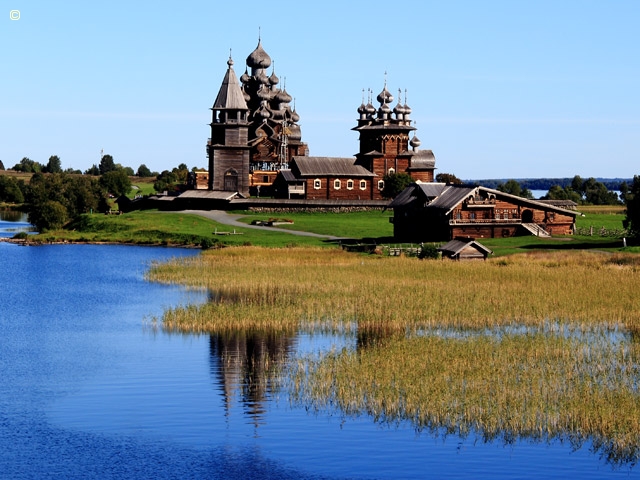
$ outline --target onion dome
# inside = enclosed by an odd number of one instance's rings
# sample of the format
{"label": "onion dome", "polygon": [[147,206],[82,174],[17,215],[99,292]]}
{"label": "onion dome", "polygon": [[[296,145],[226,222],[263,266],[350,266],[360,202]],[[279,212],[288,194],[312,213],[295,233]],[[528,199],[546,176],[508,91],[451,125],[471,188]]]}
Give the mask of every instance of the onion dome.
{"label": "onion dome", "polygon": [[382,103],[382,104],[378,110],[379,113],[383,113],[387,114],[391,113],[391,109],[387,103]]}
{"label": "onion dome", "polygon": [[358,107],[357,112],[361,115],[363,115],[367,113],[367,108],[363,101],[363,103]]}
{"label": "onion dome", "polygon": [[299,116],[294,107],[294,109],[291,113],[291,121],[295,123],[296,123],[300,120],[300,116]]}
{"label": "onion dome", "polygon": [[245,70],[244,74],[241,75],[240,80],[243,84],[245,84],[249,82],[250,78],[246,69]]}
{"label": "onion dome", "polygon": [[247,57],[246,62],[247,66],[253,69],[263,69],[268,68],[271,64],[271,60],[270,56],[266,53],[262,47],[260,39],[255,50]]}
{"label": "onion dome", "polygon": [[278,92],[275,96],[275,100],[280,103],[283,103],[287,104],[291,102],[292,98],[286,91],[286,89],[283,89]]}
{"label": "onion dome", "polygon": [[386,104],[390,103],[395,99],[392,95],[387,89],[386,85],[377,97],[377,101],[382,104]]}
{"label": "onion dome", "polygon": [[421,144],[421,142],[415,134],[410,141],[410,145],[414,150],[418,148]]}
{"label": "onion dome", "polygon": [[265,74],[263,70],[262,70],[258,72],[256,76],[257,80],[262,84],[265,85],[269,84],[269,77]]}
{"label": "onion dome", "polygon": [[271,114],[265,106],[266,105],[262,104],[256,113],[257,116],[260,117],[265,120],[270,117],[271,117]]}
{"label": "onion dome", "polygon": [[301,132],[300,126],[296,125],[290,125],[288,128],[289,133],[288,135],[289,139],[297,141],[301,140],[302,137]]}
{"label": "onion dome", "polygon": [[279,83],[279,79],[276,75],[274,70],[269,78],[269,83],[273,86],[277,85]]}
{"label": "onion dome", "polygon": [[256,93],[258,97],[263,100],[267,100],[271,98],[271,93],[267,88],[262,85],[261,84]]}
{"label": "onion dome", "polygon": [[393,111],[395,115],[399,118],[406,113],[403,105],[398,101],[398,104],[394,107]]}
{"label": "onion dome", "polygon": [[275,120],[283,120],[285,117],[285,110],[281,109],[279,110],[271,110],[271,118]]}
{"label": "onion dome", "polygon": [[369,102],[366,106],[366,112],[371,115],[375,114],[376,112],[376,108]]}
{"label": "onion dome", "polygon": [[412,109],[405,103],[404,106],[403,105],[405,115],[408,115],[412,113]]}

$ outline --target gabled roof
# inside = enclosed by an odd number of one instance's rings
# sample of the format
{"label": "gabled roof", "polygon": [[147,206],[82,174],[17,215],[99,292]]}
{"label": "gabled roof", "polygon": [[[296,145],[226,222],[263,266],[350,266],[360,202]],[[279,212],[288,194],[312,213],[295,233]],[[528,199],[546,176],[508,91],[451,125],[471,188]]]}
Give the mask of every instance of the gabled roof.
{"label": "gabled roof", "polygon": [[292,171],[289,169],[282,169],[281,168],[280,173],[285,181],[288,183],[297,182],[295,181],[300,181],[300,179],[296,178]]}
{"label": "gabled roof", "polygon": [[457,206],[467,198],[483,193],[488,197],[492,196],[505,199],[517,204],[526,205],[540,209],[558,212],[564,214],[577,216],[578,212],[539,201],[528,199],[480,186],[474,187],[459,185],[447,185],[440,183],[416,183],[411,184],[390,203],[386,208],[393,208],[405,206],[418,201],[426,208],[443,210],[448,215]]}
{"label": "gabled roof", "polygon": [[291,170],[297,175],[301,177],[334,176],[332,177],[374,177],[375,175],[364,167],[355,164],[355,158],[325,157],[318,157],[301,156],[293,158],[290,162]]}
{"label": "gabled roof", "polygon": [[446,244],[438,248],[439,251],[441,251],[449,256],[453,257],[459,254],[464,248],[468,247],[472,247],[488,256],[494,252],[470,237],[469,239],[454,239],[450,241]]}
{"label": "gabled roof", "polygon": [[220,89],[212,108],[214,110],[230,109],[241,110],[249,110],[240,88],[238,79],[233,69],[233,61],[230,57],[227,63],[229,67],[224,78]]}
{"label": "gabled roof", "polygon": [[393,208],[407,205],[416,202],[420,202],[425,206],[431,206],[442,197],[444,199],[439,202],[445,204],[450,196],[447,193],[449,186],[443,183],[427,183],[417,182],[411,184],[404,190],[389,204],[387,208]]}

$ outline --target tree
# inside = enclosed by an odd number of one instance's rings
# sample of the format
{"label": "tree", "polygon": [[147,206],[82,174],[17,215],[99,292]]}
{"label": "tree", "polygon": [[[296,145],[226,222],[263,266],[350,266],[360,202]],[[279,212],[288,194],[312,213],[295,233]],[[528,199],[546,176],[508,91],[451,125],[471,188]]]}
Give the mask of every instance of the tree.
{"label": "tree", "polygon": [[43,168],[41,164],[28,158],[29,157],[23,157],[19,164],[16,164],[13,168],[13,170],[22,172],[27,173],[34,173],[41,172]]}
{"label": "tree", "polygon": [[116,197],[127,194],[130,190],[132,185],[131,180],[124,169],[118,169],[116,170],[110,171],[102,175],[100,179],[100,185]]}
{"label": "tree", "polygon": [[106,154],[102,156],[99,166],[99,175],[103,175],[108,172],[116,170],[116,166],[113,157],[110,155]]}
{"label": "tree", "polygon": [[381,193],[384,198],[394,198],[408,186],[413,182],[413,181],[410,175],[406,173],[396,173],[383,176],[384,187]]}
{"label": "tree", "polygon": [[533,195],[531,191],[527,188],[523,188],[520,183],[515,180],[511,179],[504,183],[501,183],[495,188],[499,191],[524,198],[533,199]]}
{"label": "tree", "polygon": [[100,171],[99,167],[95,164],[93,164],[92,167],[91,167],[84,172],[86,176],[87,175],[98,176],[100,175]]}
{"label": "tree", "polygon": [[440,173],[436,175],[436,182],[450,184],[461,184],[463,183],[459,178],[452,174],[446,173]]}
{"label": "tree", "polygon": [[570,200],[578,204],[581,200],[581,195],[573,190],[570,186],[562,187],[559,185],[553,185],[551,187],[546,195],[541,198],[551,200]]}
{"label": "tree", "polygon": [[47,164],[43,169],[44,172],[49,173],[62,173],[61,162],[60,158],[55,155],[51,155],[53,156],[50,156]]}
{"label": "tree", "polygon": [[626,210],[626,218],[623,222],[624,227],[629,230],[631,236],[637,240],[640,240],[640,176],[635,175],[631,187],[625,196]]}
{"label": "tree", "polygon": [[154,188],[156,192],[161,192],[171,190],[178,181],[178,176],[173,172],[169,172],[167,169],[157,176],[156,182],[154,182]]}
{"label": "tree", "polygon": [[67,209],[59,202],[53,200],[49,200],[40,205],[38,209],[30,210],[28,214],[28,218],[30,223],[36,226],[37,230],[41,232],[47,230],[61,229],[68,219]]}
{"label": "tree", "polygon": [[5,170],[5,168],[3,163],[0,159],[0,170]]}
{"label": "tree", "polygon": [[172,169],[172,173],[176,175],[177,179],[177,183],[184,183],[186,182],[189,171],[187,165],[183,163],[182,163],[177,166],[179,167]]}
{"label": "tree", "polygon": [[138,168],[136,174],[139,177],[149,177],[153,176],[151,171],[145,164],[141,164]]}
{"label": "tree", "polygon": [[5,175],[0,175],[0,201],[11,203],[16,203],[16,204],[24,202],[24,197],[22,189],[24,188],[24,182],[20,181],[22,184],[22,188],[21,187],[19,182],[13,178]]}

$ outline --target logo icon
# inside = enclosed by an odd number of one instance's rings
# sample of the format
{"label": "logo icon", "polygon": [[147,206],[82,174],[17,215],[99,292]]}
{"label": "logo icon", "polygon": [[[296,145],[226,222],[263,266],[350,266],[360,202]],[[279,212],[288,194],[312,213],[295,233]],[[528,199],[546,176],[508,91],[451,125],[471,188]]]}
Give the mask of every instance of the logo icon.
{"label": "logo icon", "polygon": [[10,13],[10,19],[13,20],[19,20],[20,18],[20,11],[18,10],[11,10]]}

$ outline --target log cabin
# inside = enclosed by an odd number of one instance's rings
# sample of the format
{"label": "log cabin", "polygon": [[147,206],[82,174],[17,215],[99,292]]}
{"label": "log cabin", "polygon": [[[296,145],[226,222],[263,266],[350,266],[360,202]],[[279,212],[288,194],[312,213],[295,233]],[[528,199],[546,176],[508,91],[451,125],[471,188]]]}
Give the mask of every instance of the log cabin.
{"label": "log cabin", "polygon": [[574,232],[577,211],[564,208],[537,200],[531,200],[480,186],[451,185],[440,183],[427,183],[415,182],[410,185],[395,198],[387,207],[393,209],[394,237],[400,241],[420,242],[429,241],[448,241],[457,237],[474,238],[497,238],[524,235],[535,235],[543,237],[553,235],[568,235]]}

